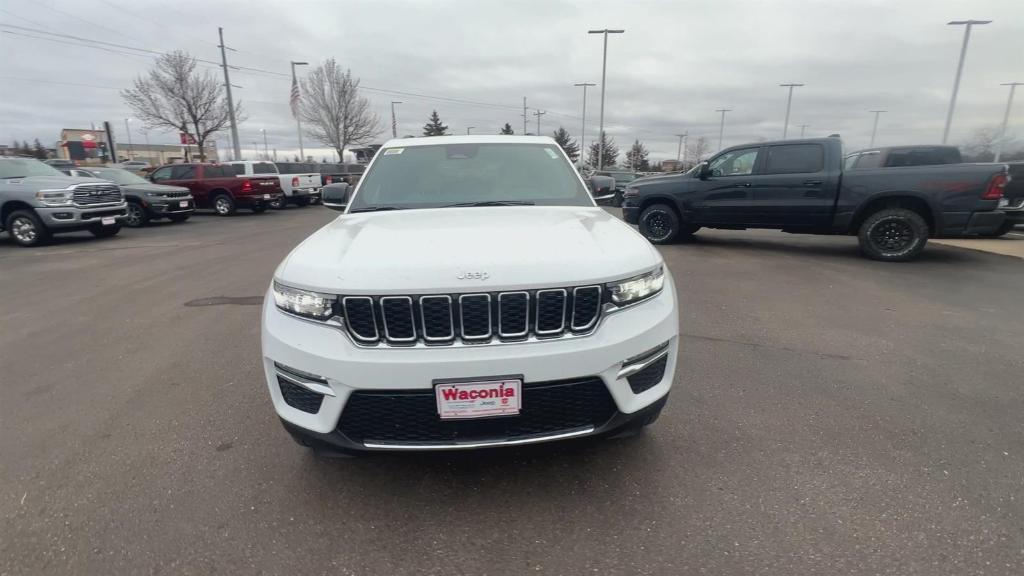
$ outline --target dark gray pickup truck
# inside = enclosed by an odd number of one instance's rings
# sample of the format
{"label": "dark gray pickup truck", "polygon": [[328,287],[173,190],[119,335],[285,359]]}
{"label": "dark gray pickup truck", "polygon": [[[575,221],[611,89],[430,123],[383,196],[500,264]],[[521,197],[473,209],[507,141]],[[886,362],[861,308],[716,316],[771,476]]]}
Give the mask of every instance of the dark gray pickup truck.
{"label": "dark gray pickup truck", "polygon": [[1009,178],[1004,164],[960,164],[852,170],[844,173],[841,139],[828,138],[755,143],[728,148],[687,173],[639,179],[626,190],[623,211],[626,221],[639,225],[640,232],[652,242],[661,245],[692,234],[702,227],[739,230],[750,228],[779,229],[790,233],[857,235],[863,255],[873,259],[899,262],[915,258],[923,249],[929,237],[989,234],[1001,228],[1006,215],[997,209]]}

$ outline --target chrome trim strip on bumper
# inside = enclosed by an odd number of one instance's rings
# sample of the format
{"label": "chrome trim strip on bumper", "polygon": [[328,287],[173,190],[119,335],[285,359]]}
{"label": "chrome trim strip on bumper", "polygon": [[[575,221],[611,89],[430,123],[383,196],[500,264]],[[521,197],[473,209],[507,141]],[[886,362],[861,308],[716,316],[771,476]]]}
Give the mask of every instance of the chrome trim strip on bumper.
{"label": "chrome trim strip on bumper", "polygon": [[365,442],[362,445],[369,449],[414,451],[419,450],[453,450],[505,446],[510,446],[531,444],[583,436],[594,433],[596,429],[592,426],[584,428],[557,434],[519,439],[501,439],[461,443],[425,444],[400,444]]}
{"label": "chrome trim strip on bumper", "polygon": [[329,385],[319,382],[313,381],[298,375],[278,364],[274,362],[275,374],[279,377],[291,383],[322,395],[335,397],[336,395]]}
{"label": "chrome trim strip on bumper", "polygon": [[651,365],[668,355],[670,349],[666,346],[664,349],[646,358],[634,363],[628,365],[624,365],[617,374],[617,379],[626,378],[641,371]]}

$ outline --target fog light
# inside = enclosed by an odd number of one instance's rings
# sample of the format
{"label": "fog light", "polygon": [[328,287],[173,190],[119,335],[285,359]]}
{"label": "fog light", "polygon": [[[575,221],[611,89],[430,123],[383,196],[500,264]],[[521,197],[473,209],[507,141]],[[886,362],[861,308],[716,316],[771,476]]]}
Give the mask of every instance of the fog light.
{"label": "fog light", "polygon": [[68,212],[57,212],[59,213],[54,213],[53,216],[55,219],[66,220],[71,219],[73,218],[73,214]]}

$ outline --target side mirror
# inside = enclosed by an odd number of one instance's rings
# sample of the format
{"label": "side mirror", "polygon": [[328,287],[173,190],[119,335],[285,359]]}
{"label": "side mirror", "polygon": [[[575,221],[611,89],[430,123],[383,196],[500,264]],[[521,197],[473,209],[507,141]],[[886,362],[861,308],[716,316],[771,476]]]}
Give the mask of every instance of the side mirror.
{"label": "side mirror", "polygon": [[701,163],[697,173],[699,178],[702,180],[705,180],[712,176],[712,171],[710,168],[709,163],[706,161]]}
{"label": "side mirror", "polygon": [[321,188],[322,200],[324,206],[333,210],[340,211],[344,211],[347,207],[350,185],[344,182],[340,182],[327,185]]}

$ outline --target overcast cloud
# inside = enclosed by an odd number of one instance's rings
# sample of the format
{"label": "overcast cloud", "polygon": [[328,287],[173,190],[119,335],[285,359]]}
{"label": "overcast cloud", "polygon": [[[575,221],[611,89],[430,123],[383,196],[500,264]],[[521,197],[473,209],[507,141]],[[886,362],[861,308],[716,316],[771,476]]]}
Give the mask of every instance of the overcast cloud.
{"label": "overcast cloud", "polygon": [[[314,63],[333,56],[360,78],[384,128],[380,141],[390,137],[390,102],[398,99],[399,136],[418,133],[433,108],[454,133],[496,133],[506,121],[522,134],[522,97],[528,97],[530,132],[537,130],[533,110],[545,110],[541,129],[545,135],[562,125],[578,138],[582,93],[573,83],[601,80],[601,39],[588,28],[625,28],[626,34],[609,37],[606,125],[621,147],[638,137],[652,150],[652,160],[675,158],[678,132],[707,137],[717,146],[719,108],[732,108],[726,119],[724,145],[781,137],[787,92],[779,83],[800,82],[793,99],[790,135],[799,134],[798,125],[807,124],[808,137],[841,133],[851,148],[869,144],[873,109],[884,109],[876,144],[939,142],[964,29],[945,22],[970,18],[995,20],[973,30],[951,138],[961,144],[977,129],[1000,124],[1008,92],[1001,82],[1024,81],[1024,0],[754,1],[595,2],[454,0],[450,1],[277,1],[0,0],[0,24],[28,27],[158,51],[183,49],[202,59],[218,61],[217,26],[224,26],[231,64],[278,72],[286,76],[237,71],[231,76],[249,119],[239,127],[243,150],[249,156],[264,127],[271,147],[290,155],[297,150],[296,129],[288,107],[290,59]],[[62,128],[80,128],[109,119],[123,141],[124,118],[131,115],[117,93],[152,64],[152,55],[129,55],[5,33],[0,38],[0,143],[37,138],[52,146]],[[588,92],[587,142],[597,133],[600,86]],[[1024,137],[1024,91],[1020,91],[1011,119],[1011,133]],[[150,142],[175,143],[177,135],[149,133]],[[376,90],[398,91],[478,103],[455,102]],[[222,151],[231,148],[227,132],[217,138]],[[329,153],[320,147],[312,151],[318,158]]]}

